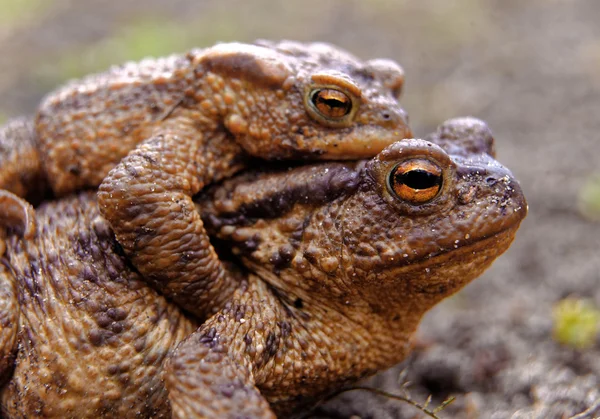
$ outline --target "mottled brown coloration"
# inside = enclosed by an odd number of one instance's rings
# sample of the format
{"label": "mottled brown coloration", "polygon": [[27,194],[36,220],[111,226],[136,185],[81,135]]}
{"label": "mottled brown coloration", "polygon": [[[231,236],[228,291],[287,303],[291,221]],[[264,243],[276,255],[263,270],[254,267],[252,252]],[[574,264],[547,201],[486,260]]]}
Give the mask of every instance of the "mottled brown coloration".
{"label": "mottled brown coloration", "polygon": [[[46,176],[54,193],[60,195],[84,188],[100,187],[99,202],[102,214],[112,226],[118,239],[138,270],[165,294],[199,317],[206,317],[202,302],[217,296],[228,298],[233,290],[221,285],[219,261],[209,244],[191,200],[205,185],[228,176],[244,167],[249,156],[265,159],[354,159],[371,157],[393,142],[411,135],[406,116],[397,99],[405,75],[398,65],[389,60],[361,61],[346,52],[327,44],[304,44],[286,41],[275,43],[263,41],[256,45],[229,43],[170,57],[127,64],[69,84],[48,96],[40,107],[27,149],[10,155],[0,152],[0,186],[23,196],[26,182],[15,180],[23,172],[29,176]],[[24,159],[34,154],[36,166],[12,169],[13,163]],[[316,92],[328,92],[325,99],[320,100]]]}
{"label": "mottled brown coloration", "polygon": [[[397,101],[404,78],[403,70],[391,60],[361,61],[347,52],[328,44],[318,43],[304,44],[290,41],[274,42],[260,41],[255,45],[234,43],[220,44],[210,48],[194,50],[186,54],[125,64],[103,73],[72,82],[49,95],[40,106],[35,126],[39,144],[27,151],[36,161],[40,161],[54,191],[61,194],[87,187],[97,187],[111,169],[138,144],[164,130],[163,122],[189,116],[200,136],[198,142],[223,142],[222,133],[231,133],[227,141],[238,142],[247,153],[263,158],[308,158],[351,159],[371,157],[394,141],[411,136],[406,115]],[[336,128],[322,118],[313,118],[307,112],[306,89],[326,87],[351,94],[359,99],[353,104],[354,118],[342,127]],[[5,162],[14,162],[12,156],[0,156],[0,188],[7,189],[11,184],[4,180]],[[22,173],[38,173],[41,169],[23,168]],[[189,156],[178,156],[191,164]]]}
{"label": "mottled brown coloration", "polygon": [[[79,417],[157,415],[166,411],[165,389],[157,378],[162,369],[174,418],[294,417],[335,390],[403,360],[410,348],[410,340],[424,312],[478,276],[509,246],[527,209],[523,194],[510,172],[490,157],[487,126],[476,120],[456,120],[445,123],[429,140],[405,140],[392,144],[371,160],[345,163],[334,162],[246,173],[212,187],[196,202],[210,233],[232,251],[221,256],[244,266],[239,270],[227,269],[229,284],[236,284],[230,298],[207,301],[206,313],[214,313],[191,335],[192,324],[181,317],[181,313],[144,285],[128,265],[88,194],[47,205],[38,210],[36,239],[27,241],[12,237],[8,242],[6,261],[19,288],[21,316],[15,374],[1,395],[4,408],[9,416],[27,412]],[[397,166],[415,160],[437,166],[443,178],[440,194],[423,204],[397,197],[389,182]],[[464,152],[448,153],[455,146],[448,132],[462,143],[461,131],[472,138]],[[135,356],[144,350],[160,354],[150,358]],[[121,410],[133,399],[137,410]],[[91,388],[80,386],[83,380],[97,384]],[[144,176],[135,166],[131,172]],[[3,351],[10,359],[10,346]]]}
{"label": "mottled brown coloration", "polygon": [[[111,233],[108,224],[99,216],[94,195],[85,194],[77,198],[66,198],[58,202],[45,204],[37,210],[35,237],[24,239],[14,234],[8,238],[6,254],[0,266],[0,377],[7,382],[1,390],[2,416],[14,418],[45,417],[78,418],[170,417],[170,408],[162,379],[163,363],[177,343],[194,330],[195,326],[175,307],[142,282],[139,275],[129,267]],[[16,351],[13,371],[12,357]]]}
{"label": "mottled brown coloration", "polygon": [[[510,172],[492,158],[483,137],[490,131],[478,120],[454,120],[443,125],[430,138],[450,149],[447,133],[471,135],[477,144],[469,144],[470,151],[449,155],[439,145],[423,140],[405,140],[389,146],[373,160],[354,163],[328,163],[274,172],[252,173],[222,182],[199,203],[210,233],[232,246],[232,251],[250,271],[247,285],[236,291],[231,301],[179,347],[171,360],[166,380],[176,417],[274,417],[258,394],[262,395],[280,417],[290,417],[335,389],[399,362],[408,352],[412,335],[425,311],[482,273],[510,244],[527,210],[523,194]],[[427,161],[441,168],[443,178],[442,191],[432,200],[419,204],[402,200],[393,193],[388,180],[396,165],[416,159]]]}

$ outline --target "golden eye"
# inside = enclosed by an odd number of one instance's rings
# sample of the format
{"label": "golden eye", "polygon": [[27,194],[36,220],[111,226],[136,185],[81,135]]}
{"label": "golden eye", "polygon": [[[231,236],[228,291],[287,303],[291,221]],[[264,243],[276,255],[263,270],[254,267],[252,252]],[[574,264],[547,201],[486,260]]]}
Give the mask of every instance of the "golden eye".
{"label": "golden eye", "polygon": [[350,97],[341,91],[329,88],[325,88],[321,89],[315,90],[310,94],[310,99],[315,109],[324,117],[330,119],[341,119],[350,113],[352,109],[352,101]]}
{"label": "golden eye", "polygon": [[443,181],[442,170],[435,164],[427,160],[417,159],[404,162],[394,167],[389,176],[389,185],[391,189],[397,197],[412,204],[422,204],[432,200],[437,196],[442,188]]}

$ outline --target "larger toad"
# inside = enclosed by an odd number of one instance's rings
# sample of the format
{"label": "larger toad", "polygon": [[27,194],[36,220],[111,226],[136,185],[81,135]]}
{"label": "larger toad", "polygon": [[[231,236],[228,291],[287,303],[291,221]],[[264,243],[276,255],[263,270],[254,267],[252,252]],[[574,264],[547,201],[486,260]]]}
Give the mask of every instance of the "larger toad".
{"label": "larger toad", "polygon": [[[394,141],[411,136],[405,113],[397,101],[405,78],[402,69],[394,61],[380,59],[363,61],[336,47],[321,43],[304,44],[287,41],[276,43],[264,41],[254,45],[230,43],[159,59],[127,64],[67,85],[52,94],[42,103],[33,130],[18,130],[19,153],[9,146],[10,135],[0,135],[0,187],[22,195],[39,184],[38,179],[44,175],[57,195],[101,184],[99,202],[103,216],[110,222],[120,243],[138,270],[174,299],[189,310],[202,317],[190,300],[199,301],[226,294],[225,289],[209,290],[208,280],[214,284],[214,265],[218,265],[217,256],[209,250],[201,221],[190,198],[208,184],[228,176],[244,167],[247,155],[270,159],[347,159],[370,158]],[[161,224],[171,224],[173,214],[179,214],[181,229],[165,232]],[[173,248],[186,257],[182,260],[172,259]],[[190,259],[202,261],[189,264]],[[24,160],[32,163],[23,167]]]}
{"label": "larger toad", "polygon": [[[47,204],[37,211],[37,234],[28,240],[10,237],[1,279],[19,290],[20,321],[3,322],[2,356],[6,361],[18,341],[16,369],[2,393],[3,407],[9,416],[57,415],[63,417],[108,417],[165,414],[165,387],[151,375],[163,370],[173,416],[179,418],[290,417],[337,388],[401,361],[409,349],[410,339],[422,315],[436,303],[474,279],[509,246],[527,209],[523,194],[510,172],[493,159],[492,137],[484,123],[471,119],[449,121],[426,140],[405,140],[390,145],[372,160],[347,163],[324,163],[274,171],[241,175],[207,191],[198,204],[211,234],[219,238],[222,258],[245,266],[240,270],[224,264],[225,279],[234,290],[229,300],[208,302],[207,312],[217,311],[181,344],[177,343],[193,326],[176,310],[139,283],[139,275],[131,269],[98,213],[92,196]],[[16,318],[14,288],[4,287],[13,291],[0,295],[2,318]],[[21,233],[32,235],[28,209],[21,210]],[[166,368],[163,360],[177,346]],[[13,218],[19,219],[19,211],[12,210]]]}

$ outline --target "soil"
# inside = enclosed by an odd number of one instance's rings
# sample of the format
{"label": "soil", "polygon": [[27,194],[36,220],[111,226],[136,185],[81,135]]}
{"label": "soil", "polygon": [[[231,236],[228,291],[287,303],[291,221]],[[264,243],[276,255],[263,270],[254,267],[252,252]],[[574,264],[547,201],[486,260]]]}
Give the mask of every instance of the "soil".
{"label": "soil", "polygon": [[[421,325],[414,353],[406,362],[367,381],[366,385],[409,396],[422,403],[431,395],[435,406],[450,396],[457,398],[438,415],[442,418],[566,418],[585,412],[576,418],[600,418],[600,337],[586,350],[560,345],[553,337],[553,306],[567,296],[587,299],[600,308],[600,224],[583,216],[578,204],[582,187],[600,171],[600,2],[593,0],[458,0],[428,0],[417,2],[406,0],[302,0],[281,2],[229,0],[174,0],[167,2],[156,0],[86,1],[60,0],[44,3],[33,0],[0,0],[0,11],[21,2],[35,4],[9,21],[0,21],[0,115],[7,117],[33,113],[42,95],[81,69],[66,65],[81,55],[89,66],[106,62],[107,38],[116,45],[140,42],[140,48],[152,49],[125,29],[144,21],[158,32],[182,27],[168,41],[184,50],[192,45],[205,46],[220,40],[250,41],[256,38],[317,40],[335,43],[363,58],[386,57],[396,59],[406,69],[407,81],[403,102],[419,137],[449,117],[472,115],[487,120],[495,135],[499,160],[515,173],[525,191],[531,209],[511,249],[482,277],[431,311]],[[352,391],[333,399],[313,413],[318,418],[415,418],[426,417],[412,406],[364,391]],[[118,51],[114,53],[115,63],[123,61]]]}

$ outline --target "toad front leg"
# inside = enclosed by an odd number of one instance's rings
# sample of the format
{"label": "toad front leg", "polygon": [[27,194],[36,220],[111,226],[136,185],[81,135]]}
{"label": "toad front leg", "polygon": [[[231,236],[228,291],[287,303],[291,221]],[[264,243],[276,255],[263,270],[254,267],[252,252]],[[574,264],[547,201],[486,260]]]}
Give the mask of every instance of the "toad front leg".
{"label": "toad front leg", "polygon": [[276,322],[277,308],[269,297],[264,284],[253,281],[250,286],[245,282],[233,300],[226,305],[221,312],[211,318],[177,348],[167,368],[166,384],[174,418],[237,418],[242,417],[272,419],[276,417],[268,403],[256,386],[254,372],[274,355],[275,341],[280,339],[281,331]]}
{"label": "toad front leg", "polygon": [[[167,366],[165,381],[174,418],[253,418],[296,417],[335,389],[375,372],[381,362],[390,362],[377,350],[390,346],[381,344],[382,340],[371,336],[369,332],[345,316],[312,299],[289,295],[283,290],[277,289],[251,274],[246,281],[240,281],[240,286],[228,303],[177,347]],[[397,357],[404,352],[395,344],[393,357]]]}
{"label": "toad front leg", "polygon": [[111,225],[119,242],[138,270],[158,289],[185,309],[202,318],[210,314],[230,297],[236,283],[227,275],[205,232],[202,221],[192,201],[192,196],[201,190],[203,186],[239,170],[241,163],[239,146],[224,135],[208,139],[184,117],[167,121],[156,134],[141,144],[111,171],[100,187],[98,195],[100,211]]}

